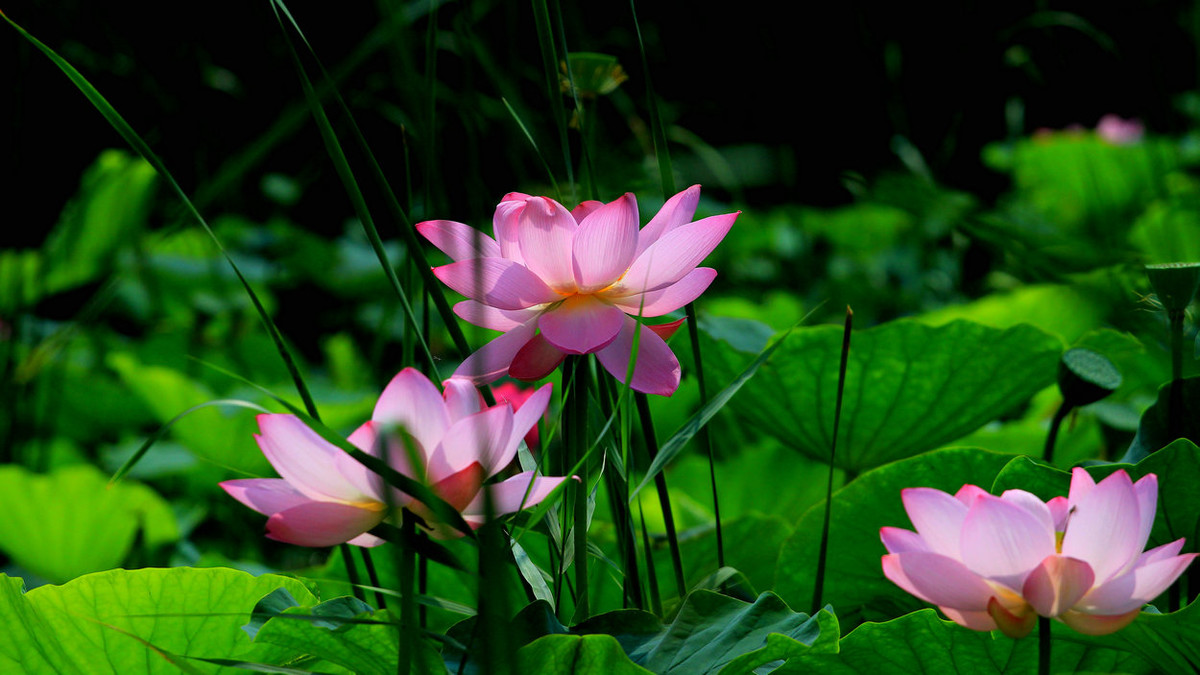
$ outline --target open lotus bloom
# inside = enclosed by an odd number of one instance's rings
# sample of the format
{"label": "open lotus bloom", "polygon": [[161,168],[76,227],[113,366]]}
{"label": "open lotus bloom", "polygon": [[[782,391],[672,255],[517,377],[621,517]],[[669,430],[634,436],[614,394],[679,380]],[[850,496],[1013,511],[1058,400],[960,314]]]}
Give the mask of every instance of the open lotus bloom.
{"label": "open lotus bloom", "polygon": [[953,496],[932,488],[910,488],[902,491],[903,504],[917,532],[885,526],[880,535],[889,553],[881,558],[884,575],[906,591],[937,606],[953,621],[974,630],[1000,630],[1013,638],[1029,634],[1039,615],[1054,618],[1084,634],[1101,635],[1117,631],[1134,620],[1143,605],[1157,597],[1179,577],[1198,553],[1181,554],[1183,538],[1143,553],[1154,519],[1157,497],[1157,477],[1151,473],[1134,484],[1122,469],[1096,484],[1084,469],[1074,468],[1068,497],[1045,502],[1023,490],[1009,490],[997,497],[974,485],[966,485]]}
{"label": "open lotus bloom", "polygon": [[508,193],[494,212],[493,238],[463,223],[441,220],[421,222],[417,230],[455,262],[434,269],[435,274],[450,287],[470,299],[455,305],[455,313],[472,324],[505,332],[467,358],[455,373],[484,385],[506,374],[518,379],[535,380],[547,375],[569,354],[595,354],[607,371],[624,383],[635,337],[639,333],[637,359],[630,387],[644,393],[670,395],[679,387],[680,363],[665,342],[682,322],[642,326],[634,317],[661,317],[696,299],[716,277],[715,269],[697,267],[725,236],[739,213],[731,213],[692,221],[699,198],[699,185],[673,196],[644,228],[640,228],[636,199],[629,193],[607,204],[589,200],[570,211],[551,198]]}
{"label": "open lotus bloom", "polygon": [[[536,424],[548,405],[551,389],[548,384],[537,390],[516,413],[508,402],[485,409],[474,385],[458,377],[446,381],[444,395],[420,372],[407,367],[389,383],[378,401],[371,420],[352,433],[348,441],[362,451],[385,459],[398,472],[423,482],[458,511],[473,529],[485,523],[486,489],[495,515],[504,515],[541,502],[564,478],[545,478],[528,471],[485,486],[485,481],[507,467],[515,456],[522,437]],[[281,479],[238,479],[219,484],[235,499],[268,517],[267,537],[302,546],[327,546],[343,543],[374,547],[383,541],[367,531],[386,520],[399,520],[402,508],[420,516],[431,535],[439,539],[461,536],[459,531],[440,521],[426,505],[393,488],[389,496],[383,479],[336,446],[324,440],[293,414],[259,414],[260,433],[255,439]]]}

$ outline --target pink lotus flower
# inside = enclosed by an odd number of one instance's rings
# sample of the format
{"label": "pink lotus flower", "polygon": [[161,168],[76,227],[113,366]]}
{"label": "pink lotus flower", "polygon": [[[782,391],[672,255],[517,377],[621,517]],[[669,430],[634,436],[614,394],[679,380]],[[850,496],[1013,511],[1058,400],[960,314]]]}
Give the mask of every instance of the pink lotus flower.
{"label": "pink lotus flower", "polygon": [[1127,120],[1113,114],[1107,114],[1100,119],[1095,129],[1097,134],[1103,139],[1115,145],[1131,145],[1141,141],[1145,133],[1145,127],[1138,119],[1131,119]]}
{"label": "pink lotus flower", "polygon": [[456,262],[433,269],[436,275],[451,288],[470,299],[455,305],[455,312],[469,323],[504,332],[465,360],[455,374],[485,385],[506,374],[518,379],[535,380],[547,375],[569,354],[594,354],[612,375],[624,383],[636,330],[640,331],[639,350],[631,387],[637,391],[670,396],[681,380],[678,361],[665,342],[682,321],[653,326],[640,324],[633,317],[658,317],[678,309],[697,298],[717,276],[714,269],[696,267],[725,236],[739,213],[715,216],[691,222],[699,199],[699,185],[674,195],[640,231],[636,199],[629,193],[608,204],[588,200],[571,211],[550,198],[508,193],[497,207],[493,221],[494,239],[460,222],[437,220],[417,224],[419,232]]}
{"label": "pink lotus flower", "polygon": [[1102,635],[1117,631],[1132,622],[1144,604],[1154,599],[1176,580],[1198,553],[1180,554],[1184,538],[1143,553],[1154,519],[1157,497],[1157,478],[1151,473],[1134,484],[1122,469],[1097,484],[1083,468],[1074,469],[1068,498],[1058,497],[1046,502],[1023,490],[1007,490],[999,498],[974,485],[966,485],[954,496],[928,487],[902,490],[902,499],[917,532],[885,526],[880,536],[889,553],[881,558],[885,576],[906,591],[937,606],[953,621],[973,630],[999,630],[1014,638],[1030,633],[1038,615],[1055,618],[1083,634]]}
{"label": "pink lotus flower", "polygon": [[[498,403],[507,402],[511,404],[516,412],[534,395],[535,390],[521,387],[509,380],[498,385],[492,386],[493,395]],[[536,422],[523,437],[530,451],[537,451],[539,444],[539,432]]]}
{"label": "pink lotus flower", "polygon": [[[478,391],[468,381],[455,377],[445,382],[444,396],[422,373],[407,367],[389,383],[378,401],[371,419],[349,436],[349,442],[363,451],[379,457],[386,442],[386,459],[396,471],[426,483],[441,498],[460,511],[468,524],[475,528],[485,521],[484,481],[507,467],[515,456],[519,441],[543,414],[551,394],[550,384],[543,386],[517,412],[507,403],[484,409]],[[327,546],[343,543],[374,547],[384,541],[366,532],[385,520],[398,520],[403,507],[421,517],[430,533],[437,538],[454,538],[462,534],[438,520],[426,505],[393,488],[389,497],[393,512],[389,512],[384,480],[337,447],[322,438],[292,414],[265,414],[257,416],[261,432],[255,439],[281,479],[234,479],[220,484],[235,499],[268,517],[267,537],[301,546]],[[487,487],[496,516],[507,514],[541,502],[564,478],[547,478],[526,471]],[[392,430],[403,428],[417,461],[415,466],[399,434]]]}

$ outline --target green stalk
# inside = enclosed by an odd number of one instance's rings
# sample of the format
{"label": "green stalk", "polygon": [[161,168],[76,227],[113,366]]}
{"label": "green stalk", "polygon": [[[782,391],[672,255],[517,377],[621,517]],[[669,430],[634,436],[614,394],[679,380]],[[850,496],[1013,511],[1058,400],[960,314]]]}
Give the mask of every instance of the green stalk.
{"label": "green stalk", "polygon": [[1052,465],[1057,436],[1061,426],[1066,417],[1074,407],[1065,401],[1058,409],[1053,417],[1045,445],[1043,455],[1044,461]]}
{"label": "green stalk", "polygon": [[370,585],[374,587],[377,606],[378,609],[386,609],[386,599],[380,589],[381,585],[371,555],[370,549],[365,547],[359,547],[360,554],[369,579]]}
{"label": "green stalk", "polygon": [[853,311],[847,306],[844,327],[843,342],[839,370],[839,375],[835,407],[835,413],[830,453],[824,514],[811,609],[810,615],[816,616],[823,606],[823,586],[826,569],[827,555],[831,515],[836,446],[840,420],[852,330]]}
{"label": "green stalk", "polygon": [[663,616],[663,610],[649,537],[643,513],[639,501],[639,516],[641,529],[643,549],[647,571],[647,579],[651,610],[657,616]]}
{"label": "green stalk", "polygon": [[350,546],[346,543],[338,544],[338,548],[345,566],[348,580],[351,586],[351,590],[354,597],[361,601],[365,601],[365,595],[361,586],[361,582],[352,554]]}
{"label": "green stalk", "polygon": [[1050,675],[1051,659],[1051,621],[1048,617],[1038,616],[1038,675]]}
{"label": "green stalk", "polygon": [[[398,659],[397,674],[402,675],[410,675],[415,657],[416,645],[415,641],[420,631],[416,621],[415,569],[416,549],[411,546],[403,546],[399,572],[400,578],[401,611],[398,646]],[[415,517],[406,509],[402,513],[400,526],[404,539],[409,540],[416,538]]]}
{"label": "green stalk", "polygon": [[[645,609],[645,604],[637,561],[633,524],[629,506],[628,473],[623,475],[616,470],[607,470],[603,473],[608,493],[613,522],[616,531],[618,551],[623,567],[623,597],[627,608],[630,604],[639,609]],[[606,418],[614,417],[612,382],[610,378],[598,377],[599,398],[602,411]],[[628,448],[628,436],[622,432],[622,448]],[[621,461],[621,466],[629,468],[628,455],[626,451],[625,459]]]}
{"label": "green stalk", "polygon": [[589,599],[587,533],[587,512],[590,478],[586,458],[588,437],[587,430],[587,405],[589,364],[586,355],[568,356],[564,375],[569,378],[570,393],[566,408],[567,415],[564,421],[569,463],[578,466],[579,485],[570,484],[568,494],[573,512],[574,567],[576,592],[574,622],[578,623],[588,618],[590,612]]}
{"label": "green stalk", "polygon": [[546,0],[533,0],[532,2],[537,34],[542,57],[544,75],[546,79],[548,98],[551,114],[557,129],[568,183],[573,199],[575,192],[575,180],[573,164],[571,158],[567,123],[564,108],[561,104],[557,71],[558,61],[551,26],[551,22]]}
{"label": "green stalk", "polygon": [[[652,84],[649,63],[641,33],[634,0],[629,0],[642,63],[653,142],[658,165],[664,201],[675,194],[675,186],[666,133],[658,107],[657,95]],[[698,432],[698,440],[708,459],[715,525],[718,567],[725,567],[722,520],[720,513],[714,455],[709,430],[705,427]],[[694,302],[685,305],[686,323],[693,356],[693,362],[698,382],[701,408],[709,401],[698,334],[697,316]]]}
{"label": "green stalk", "polygon": [[[673,517],[668,490],[664,474],[660,472],[655,475],[655,485],[664,519],[665,528],[671,555],[678,596],[682,598],[686,592],[686,586],[678,540]],[[635,399],[641,424],[647,452],[652,465],[658,454],[658,444],[646,393],[636,392]]]}
{"label": "green stalk", "polygon": [[1169,393],[1168,426],[1169,438],[1173,440],[1181,435],[1183,413],[1184,415],[1182,370],[1183,358],[1183,341],[1185,310],[1169,311],[1170,346],[1172,362],[1172,381]]}

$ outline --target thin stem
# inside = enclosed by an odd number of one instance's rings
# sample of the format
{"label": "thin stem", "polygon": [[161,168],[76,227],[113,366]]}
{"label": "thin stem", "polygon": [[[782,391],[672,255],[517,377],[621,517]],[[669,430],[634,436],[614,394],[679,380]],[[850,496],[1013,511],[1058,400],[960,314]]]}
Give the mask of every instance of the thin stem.
{"label": "thin stem", "polygon": [[579,464],[579,485],[572,484],[568,486],[572,497],[573,520],[574,561],[576,596],[574,619],[576,623],[584,620],[590,615],[589,598],[587,536],[587,513],[589,482],[588,462],[584,460],[588,443],[587,432],[587,407],[588,365],[587,356],[570,356],[565,374],[570,378],[570,394],[566,409],[569,413],[564,421],[569,460],[572,465]]}
{"label": "thin stem", "polygon": [[[678,596],[682,598],[686,591],[681,555],[664,473],[660,471],[655,477],[655,484],[658,494],[671,555]],[[637,392],[635,398],[647,451],[651,465],[658,454],[658,444],[646,393]]]}
{"label": "thin stem", "polygon": [[[418,555],[418,593],[423,596],[427,594],[428,590],[428,557],[423,555]],[[421,629],[427,628],[427,607],[424,603],[419,605],[419,621]],[[423,531],[418,535],[422,537],[427,536]]]}
{"label": "thin stem", "polygon": [[375,588],[375,595],[378,609],[386,609],[386,599],[380,589],[381,585],[372,559],[370,549],[360,546],[359,551],[371,586]]}
{"label": "thin stem", "polygon": [[[623,596],[626,608],[631,604],[638,609],[645,609],[645,605],[637,559],[633,523],[629,506],[628,474],[623,475],[617,469],[603,471],[606,488],[609,494],[610,507],[617,536],[618,551],[623,567]],[[612,384],[613,379],[600,377],[597,381],[601,410],[606,419],[614,416]],[[623,435],[622,447],[627,443],[627,435]],[[622,460],[622,466],[629,467],[628,461]]]}
{"label": "thin stem", "polygon": [[851,341],[853,312],[847,305],[845,320],[836,399],[833,430],[829,460],[829,465],[823,523],[818,558],[811,609],[811,615],[815,616],[821,610],[823,598],[823,586],[826,568],[828,543],[831,518],[833,483],[837,440],[839,429],[847,367]]}
{"label": "thin stem", "polygon": [[1170,326],[1170,344],[1172,363],[1172,380],[1169,395],[1168,424],[1169,439],[1173,440],[1180,437],[1184,412],[1182,378],[1184,318],[1184,311],[1170,312],[1169,318]]}
{"label": "thin stem", "polygon": [[[417,611],[414,588],[416,551],[413,546],[404,545],[402,553],[400,568],[401,618],[398,645],[398,657],[397,674],[404,675],[411,673],[416,647],[414,640],[419,633],[414,620]],[[406,510],[402,513],[400,526],[405,540],[409,541],[416,537],[415,518]]]}
{"label": "thin stem", "polygon": [[1061,425],[1069,413],[1074,407],[1066,401],[1064,401],[1053,417],[1046,441],[1043,454],[1043,458],[1048,464],[1052,464],[1055,450],[1056,441]]}
{"label": "thin stem", "polygon": [[[714,516],[718,563],[719,568],[725,566],[722,522],[720,512],[714,455],[708,426],[704,425],[699,430],[697,438],[708,459]],[[685,307],[689,338],[692,346],[693,360],[698,382],[701,408],[705,407],[709,401],[703,367],[698,331],[698,326],[694,303],[688,303]]]}
{"label": "thin stem", "polygon": [[641,529],[643,548],[647,573],[648,592],[650,596],[651,611],[658,616],[663,616],[663,609],[657,581],[657,576],[654,564],[652,551],[643,513],[639,501],[639,517]]}
{"label": "thin stem", "polygon": [[1051,664],[1051,621],[1048,617],[1038,616],[1038,675],[1049,675]]}
{"label": "thin stem", "polygon": [[357,568],[354,562],[350,546],[342,542],[338,547],[341,554],[353,595],[357,599],[365,602],[364,592],[361,586],[360,579]]}

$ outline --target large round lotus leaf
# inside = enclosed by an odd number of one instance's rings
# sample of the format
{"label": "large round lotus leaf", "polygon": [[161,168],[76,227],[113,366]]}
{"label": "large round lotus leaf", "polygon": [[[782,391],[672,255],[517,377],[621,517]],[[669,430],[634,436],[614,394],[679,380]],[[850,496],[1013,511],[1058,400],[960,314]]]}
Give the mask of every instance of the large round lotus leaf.
{"label": "large round lotus leaf", "polygon": [[[254,576],[230,569],[175,568],[171,569],[116,570],[86,575],[61,586],[43,586],[22,594],[22,579],[0,575],[0,612],[4,625],[4,636],[0,641],[0,673],[173,674],[181,671],[164,656],[257,660],[262,651],[241,628],[260,599],[277,588],[286,588],[293,597],[310,604],[316,600],[298,580],[275,575]],[[208,674],[221,669],[204,661],[186,661],[193,670]]]}
{"label": "large round lotus leaf", "polygon": [[109,487],[106,475],[90,465],[76,465],[60,468],[49,474],[36,474],[14,464],[0,469],[0,549],[23,568],[51,582],[60,583],[86,573],[108,569],[120,565],[129,553],[140,529],[142,544],[150,550],[178,539],[178,529],[170,505],[149,487],[128,481]]}
{"label": "large round lotus leaf", "polygon": [[[987,632],[973,631],[942,619],[931,609],[924,609],[884,623],[868,623],[861,625],[842,639],[836,650],[810,650],[799,653],[774,673],[815,673],[845,675],[913,675],[926,674],[949,675],[1024,675],[1037,672],[1038,642],[1036,638],[1013,640]],[[1125,650],[1115,641],[1107,641],[1103,638],[1090,639],[1087,644],[1076,643],[1081,636],[1063,625],[1053,622],[1050,673],[1148,673],[1153,671],[1152,665]]]}
{"label": "large round lotus leaf", "polygon": [[[849,358],[840,431],[835,465],[855,473],[942,446],[1005,414],[1054,381],[1061,345],[1057,339],[1027,324],[1001,330],[962,320],[935,328],[910,320],[899,320],[853,334]],[[826,460],[830,451],[843,329],[836,325],[795,330],[730,403],[743,421],[811,457]]]}

